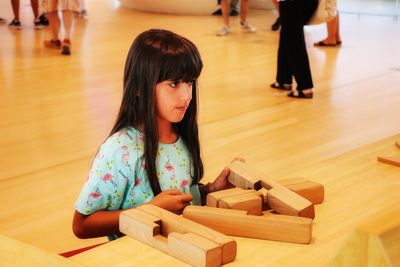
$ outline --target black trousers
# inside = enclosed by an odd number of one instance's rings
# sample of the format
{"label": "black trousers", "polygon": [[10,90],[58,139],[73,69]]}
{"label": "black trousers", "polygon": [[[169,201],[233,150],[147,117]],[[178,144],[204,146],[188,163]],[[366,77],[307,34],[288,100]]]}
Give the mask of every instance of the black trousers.
{"label": "black trousers", "polygon": [[293,0],[279,2],[281,27],[278,54],[278,65],[276,81],[281,84],[292,84],[292,78],[295,78],[297,85],[297,90],[301,90],[313,88],[313,84],[304,35],[304,26],[309,20],[317,8],[318,0]]}

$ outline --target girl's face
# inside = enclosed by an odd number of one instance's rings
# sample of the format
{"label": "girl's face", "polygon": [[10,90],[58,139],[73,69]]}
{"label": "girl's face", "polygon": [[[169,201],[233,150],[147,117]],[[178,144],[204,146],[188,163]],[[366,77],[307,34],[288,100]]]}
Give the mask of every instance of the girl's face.
{"label": "girl's face", "polygon": [[163,122],[174,123],[180,122],[183,118],[192,98],[192,86],[193,82],[183,82],[182,80],[176,81],[167,80],[156,84],[156,104],[157,118],[159,122]]}

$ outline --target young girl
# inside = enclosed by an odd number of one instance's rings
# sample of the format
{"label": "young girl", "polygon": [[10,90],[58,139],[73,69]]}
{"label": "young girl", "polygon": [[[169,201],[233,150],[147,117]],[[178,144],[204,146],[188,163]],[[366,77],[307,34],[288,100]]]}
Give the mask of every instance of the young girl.
{"label": "young girl", "polygon": [[76,209],[73,221],[73,232],[80,238],[88,238],[108,235],[110,239],[115,239],[119,233],[119,216],[122,210],[129,209],[148,202],[178,214],[190,203],[201,204],[207,193],[231,187],[226,178],[230,171],[226,167],[212,184],[202,185],[198,183],[203,175],[203,166],[200,154],[197,119],[197,81],[202,69],[202,62],[199,52],[193,43],[185,38],[169,31],[153,29],[142,33],[135,39],[129,51],[125,64],[123,97],[118,117],[109,137],[102,145],[93,163],[86,182],[76,203]]}

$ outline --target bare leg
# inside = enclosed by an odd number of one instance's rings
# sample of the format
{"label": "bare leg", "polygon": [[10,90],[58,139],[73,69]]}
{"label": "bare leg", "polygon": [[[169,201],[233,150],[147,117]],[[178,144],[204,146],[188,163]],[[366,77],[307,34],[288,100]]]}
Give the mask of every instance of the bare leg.
{"label": "bare leg", "polygon": [[223,19],[224,25],[229,28],[230,27],[229,16],[229,12],[230,0],[221,0],[221,8]]}
{"label": "bare leg", "polygon": [[339,31],[339,16],[337,15],[331,20],[326,23],[327,27],[327,37],[321,41],[314,44],[314,45],[319,46],[335,46],[339,43],[341,42]]}
{"label": "bare leg", "polygon": [[73,11],[67,10],[63,10],[65,11],[62,11],[63,20],[65,29],[65,39],[66,39],[70,40],[72,35],[72,29],[74,17],[74,15]]}
{"label": "bare leg", "polygon": [[14,18],[17,20],[19,20],[19,15],[20,1],[18,0],[11,0],[12,7],[14,15]]}
{"label": "bare leg", "polygon": [[86,4],[86,0],[80,0],[80,10],[83,11],[81,10],[86,10],[87,9]]}
{"label": "bare leg", "polygon": [[58,15],[58,11],[53,11],[55,12],[50,12],[46,13],[46,15],[49,21],[50,30],[52,35],[52,40],[58,40],[59,38],[60,23]]}
{"label": "bare leg", "polygon": [[241,11],[240,15],[241,21],[242,23],[246,23],[247,22],[248,10],[248,0],[241,0]]}
{"label": "bare leg", "polygon": [[34,21],[39,20],[39,9],[38,0],[31,0],[31,4],[34,15],[34,20],[36,20]]}
{"label": "bare leg", "polygon": [[336,28],[337,26],[336,33],[336,40],[337,44],[341,44],[342,40],[341,39],[340,33],[339,18],[339,12],[336,17],[337,23]]}
{"label": "bare leg", "polygon": [[277,0],[272,0],[273,3],[277,11],[279,11],[279,5]]}
{"label": "bare leg", "polygon": [[327,29],[328,35],[326,39],[325,38],[325,43],[330,44],[336,44],[336,40],[337,24],[337,16],[331,20],[327,22]]}

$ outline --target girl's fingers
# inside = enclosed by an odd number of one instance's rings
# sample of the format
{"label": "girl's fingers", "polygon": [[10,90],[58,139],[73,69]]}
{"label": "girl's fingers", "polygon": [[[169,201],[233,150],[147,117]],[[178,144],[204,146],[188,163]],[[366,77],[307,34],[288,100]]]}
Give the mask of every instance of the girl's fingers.
{"label": "girl's fingers", "polygon": [[180,190],[176,189],[167,189],[169,190],[165,190],[161,192],[162,194],[175,195],[182,195],[182,192]]}
{"label": "girl's fingers", "polygon": [[193,199],[192,195],[188,194],[183,194],[180,196],[179,197],[182,202],[183,203],[187,203],[193,200]]}

